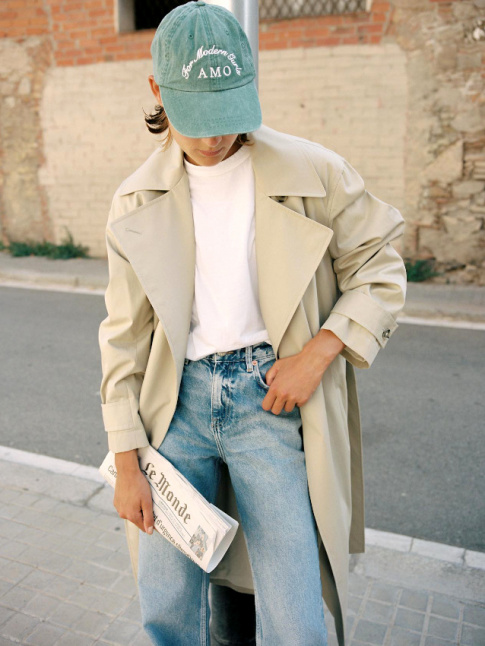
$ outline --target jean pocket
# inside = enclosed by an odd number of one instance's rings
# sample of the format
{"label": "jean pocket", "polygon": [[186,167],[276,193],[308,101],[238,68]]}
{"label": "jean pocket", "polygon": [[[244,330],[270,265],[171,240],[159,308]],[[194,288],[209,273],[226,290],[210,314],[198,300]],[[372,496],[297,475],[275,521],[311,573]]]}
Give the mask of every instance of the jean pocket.
{"label": "jean pocket", "polygon": [[266,374],[267,372],[275,362],[275,359],[272,355],[264,359],[255,361],[254,365],[253,373],[257,382],[265,391],[269,390],[269,386],[266,382]]}

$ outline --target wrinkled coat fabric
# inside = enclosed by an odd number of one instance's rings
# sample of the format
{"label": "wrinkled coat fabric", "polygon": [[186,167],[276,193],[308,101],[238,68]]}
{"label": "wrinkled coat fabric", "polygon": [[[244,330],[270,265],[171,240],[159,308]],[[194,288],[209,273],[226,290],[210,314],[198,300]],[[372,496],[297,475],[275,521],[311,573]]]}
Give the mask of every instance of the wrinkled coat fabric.
{"label": "wrinkled coat fabric", "polygon": [[[344,618],[347,604],[348,553],[364,551],[363,485],[360,424],[353,366],[368,367],[396,329],[396,316],[403,306],[406,280],[403,262],[390,243],[403,233],[403,220],[398,211],[367,192],[358,173],[342,157],[314,143],[262,127],[252,135],[251,157],[255,176],[255,239],[261,312],[276,356],[280,359],[296,353],[322,328],[332,330],[347,346],[331,364],[314,394],[301,409],[304,447],[311,501],[319,532],[323,596],[335,619],[339,645],[344,644]],[[195,241],[188,182],[181,150],[174,141],[166,152],[159,149],[119,187],[114,197],[107,227],[107,245],[110,277],[106,294],[107,318],[101,323],[99,336],[103,373],[101,392],[103,418],[110,448],[117,453],[149,444],[160,447],[175,410],[189,332],[194,291]],[[252,591],[252,577],[241,531],[211,579],[241,591]],[[227,473],[220,487],[218,504],[236,516],[234,497]],[[127,521],[127,532],[133,566],[136,573],[138,529]]]}

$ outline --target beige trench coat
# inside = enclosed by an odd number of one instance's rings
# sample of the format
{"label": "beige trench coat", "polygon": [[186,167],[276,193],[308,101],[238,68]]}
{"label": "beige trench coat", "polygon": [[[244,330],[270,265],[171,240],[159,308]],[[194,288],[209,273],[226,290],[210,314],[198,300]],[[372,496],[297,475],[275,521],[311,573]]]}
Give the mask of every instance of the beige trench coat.
{"label": "beige trench coat", "polygon": [[[340,645],[344,644],[344,621],[346,605],[349,552],[364,551],[363,487],[360,424],[353,366],[368,367],[397,327],[395,318],[403,305],[406,279],[402,260],[389,243],[403,232],[403,220],[398,211],[369,194],[355,170],[336,154],[315,143],[280,133],[263,126],[252,135],[251,157],[255,175],[255,239],[261,312],[276,356],[282,358],[297,353],[322,327],[333,331],[347,346],[331,364],[316,391],[301,409],[304,447],[311,501],[319,532],[323,596],[335,619]],[[159,149],[116,191],[107,227],[107,244],[110,278],[106,294],[107,318],[102,322],[99,335],[103,372],[101,391],[103,417],[110,448],[117,453],[150,444],[159,448],[167,431],[176,406],[190,325],[194,289],[195,243],[189,188],[181,150],[174,141],[166,152]],[[242,533],[238,537],[212,576],[212,580],[245,592],[254,590]],[[231,484],[227,476],[222,482],[218,504],[237,516]],[[136,574],[138,529],[127,522],[127,532],[133,566]]]}

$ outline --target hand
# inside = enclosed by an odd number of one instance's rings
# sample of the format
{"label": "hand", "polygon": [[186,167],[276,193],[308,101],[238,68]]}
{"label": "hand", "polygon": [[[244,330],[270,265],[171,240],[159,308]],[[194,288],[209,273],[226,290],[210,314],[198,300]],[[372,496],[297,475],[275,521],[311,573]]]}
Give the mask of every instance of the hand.
{"label": "hand", "polygon": [[327,367],[345,346],[339,338],[331,331],[323,329],[305,345],[299,353],[276,361],[266,373],[266,383],[271,387],[263,400],[262,405],[263,409],[278,415],[283,409],[287,412],[291,412],[295,406],[300,407],[308,401],[320,382]]}
{"label": "hand", "polygon": [[115,453],[115,462],[117,473],[113,503],[120,517],[128,520],[135,524],[139,529],[149,534],[153,533],[154,520],[153,515],[153,505],[150,487],[144,475],[139,468],[137,450]]}

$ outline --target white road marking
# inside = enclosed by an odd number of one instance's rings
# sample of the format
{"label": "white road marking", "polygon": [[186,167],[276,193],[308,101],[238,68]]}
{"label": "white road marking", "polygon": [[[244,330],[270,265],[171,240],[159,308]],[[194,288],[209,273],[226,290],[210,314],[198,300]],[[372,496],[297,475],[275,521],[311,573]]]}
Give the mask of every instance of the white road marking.
{"label": "white road marking", "polygon": [[79,286],[54,284],[48,283],[39,283],[8,280],[0,280],[0,287],[6,287],[24,289],[31,289],[47,291],[62,292],[95,295],[105,295],[105,288],[91,288]]}
{"label": "white road marking", "polygon": [[400,324],[407,324],[438,327],[475,330],[485,330],[485,322],[470,321],[453,319],[444,317],[438,318],[432,318],[416,317],[403,315],[398,317],[397,322]]}

